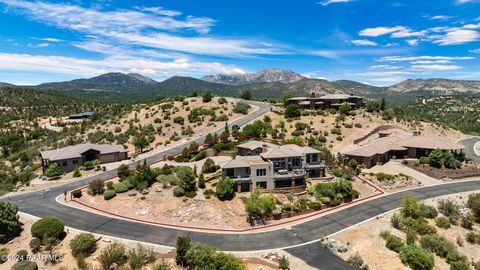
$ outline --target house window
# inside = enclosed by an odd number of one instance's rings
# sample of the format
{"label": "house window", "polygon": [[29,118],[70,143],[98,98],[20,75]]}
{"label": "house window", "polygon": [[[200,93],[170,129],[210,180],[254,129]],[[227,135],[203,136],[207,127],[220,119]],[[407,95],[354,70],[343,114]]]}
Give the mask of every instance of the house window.
{"label": "house window", "polygon": [[256,171],[256,175],[259,176],[265,176],[266,174],[266,169],[257,169]]}
{"label": "house window", "polygon": [[67,166],[67,161],[62,161],[62,166],[65,166],[63,167]]}
{"label": "house window", "polygon": [[73,164],[78,164],[78,160],[73,160]]}
{"label": "house window", "polygon": [[265,189],[267,189],[267,182],[265,181],[261,181],[263,182],[256,182],[256,188]]}
{"label": "house window", "polygon": [[312,162],[317,162],[318,160],[318,154],[314,154],[314,156],[313,154],[311,158]]}

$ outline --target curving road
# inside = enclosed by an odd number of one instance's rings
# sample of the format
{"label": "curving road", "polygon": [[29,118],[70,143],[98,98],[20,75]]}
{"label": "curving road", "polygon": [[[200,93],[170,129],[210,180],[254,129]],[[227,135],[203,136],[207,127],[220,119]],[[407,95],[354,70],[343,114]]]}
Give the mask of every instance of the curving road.
{"label": "curving road", "polygon": [[[51,215],[61,218],[67,226],[86,231],[128,239],[168,246],[174,246],[177,236],[188,236],[195,242],[200,242],[214,246],[221,250],[232,251],[250,251],[282,248],[294,255],[302,259],[310,265],[319,269],[352,269],[349,265],[335,255],[323,248],[316,242],[312,242],[368,219],[397,208],[401,200],[406,193],[410,193],[420,199],[425,199],[455,193],[476,190],[480,190],[480,180],[464,182],[458,182],[419,188],[407,191],[382,196],[303,223],[284,229],[279,229],[267,232],[245,233],[227,233],[223,234],[182,230],[141,223],[109,217],[85,211],[60,204],[55,201],[55,197],[67,190],[71,190],[85,185],[93,179],[87,179],[44,190],[7,197],[0,198],[1,201],[8,201],[18,204],[21,212],[41,217]],[[266,104],[254,104],[261,108],[254,113],[234,123],[240,126],[260,116],[270,109]],[[151,162],[161,158],[165,155],[170,155],[182,150],[186,145],[182,145],[156,155],[146,160]],[[96,179],[100,177],[105,178],[116,175],[116,171],[112,170],[96,176],[91,177]],[[201,143],[204,138],[199,138],[196,142]]]}
{"label": "curving road", "polygon": [[474,150],[475,144],[480,141],[480,137],[473,137],[465,139],[459,141],[459,143],[465,146],[465,149],[463,150],[467,157],[468,157],[477,162],[480,162],[480,156],[476,155],[475,151]]}

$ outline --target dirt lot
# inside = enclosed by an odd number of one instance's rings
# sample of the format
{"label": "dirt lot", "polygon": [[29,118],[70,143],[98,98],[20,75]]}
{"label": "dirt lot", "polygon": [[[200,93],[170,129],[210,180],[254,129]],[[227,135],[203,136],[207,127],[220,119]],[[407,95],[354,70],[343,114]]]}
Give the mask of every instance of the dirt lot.
{"label": "dirt lot", "polygon": [[[455,141],[466,136],[460,132],[452,129],[445,129],[429,123],[421,122],[397,122],[393,120],[387,121],[382,119],[378,113],[369,113],[362,109],[356,111],[356,116],[347,116],[344,122],[339,122],[342,135],[342,141],[337,140],[337,135],[331,133],[331,129],[335,127],[337,115],[319,116],[301,116],[299,120],[290,121],[286,121],[282,115],[278,115],[273,112],[268,114],[272,121],[274,127],[282,121],[286,123],[285,124],[287,138],[291,138],[291,134],[295,129],[295,123],[300,122],[308,124],[321,134],[325,132],[328,132],[326,145],[335,153],[340,151],[352,144],[355,139],[365,136],[372,130],[377,127],[383,125],[393,125],[401,129],[413,131],[420,131],[421,135],[426,136],[441,135]],[[308,137],[313,134],[306,133],[305,135]],[[350,123],[352,128],[346,128]]]}
{"label": "dirt lot", "polygon": [[[344,253],[338,253],[340,257],[346,260],[352,255],[358,252],[371,269],[408,269],[400,260],[397,253],[386,248],[385,241],[379,235],[381,231],[388,230],[394,235],[398,236],[405,239],[405,233],[396,229],[391,226],[390,220],[394,212],[392,212],[373,219],[367,222],[349,229],[331,237],[333,239],[347,245],[348,251]],[[448,229],[442,229],[437,227],[437,232],[452,242],[456,243],[458,235],[464,239],[468,230],[458,226],[452,226]],[[464,241],[462,248],[456,245],[460,253],[472,259],[476,262],[480,260],[480,253],[477,244],[476,246]],[[424,201],[427,205],[436,206],[439,199],[452,199],[459,203],[464,204],[467,199],[469,194],[474,192],[466,192],[439,197]],[[435,255],[435,265],[434,269],[450,269],[450,266],[441,258]],[[474,228],[477,232],[480,228],[477,222]],[[429,220],[430,224],[435,226],[434,220]]]}
{"label": "dirt lot", "polygon": [[470,163],[463,165],[463,167],[459,169],[440,168],[436,168],[432,167],[427,164],[417,164],[414,162],[410,161],[406,166],[418,171],[431,177],[438,179],[443,179],[447,178],[454,179],[459,179],[471,177],[478,176],[480,175],[480,164],[474,163]]}

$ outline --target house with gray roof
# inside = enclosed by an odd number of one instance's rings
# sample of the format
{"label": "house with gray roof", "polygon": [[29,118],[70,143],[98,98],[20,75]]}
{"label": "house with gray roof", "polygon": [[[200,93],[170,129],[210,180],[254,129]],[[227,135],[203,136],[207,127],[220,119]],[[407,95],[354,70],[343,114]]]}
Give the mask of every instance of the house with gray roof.
{"label": "house with gray roof", "polygon": [[102,164],[124,160],[128,158],[128,151],[121,145],[100,144],[84,143],[51,150],[41,151],[40,153],[42,160],[42,166],[45,170],[50,164],[55,163],[59,164],[60,168],[63,172],[68,172],[73,171],[76,167],[80,167],[85,161],[92,161],[96,159],[100,160]]}
{"label": "house with gray roof", "polygon": [[326,166],[320,157],[320,151],[307,146],[300,146],[293,144],[281,145],[260,141],[250,141],[237,145],[237,150],[238,156],[224,165],[222,168],[222,174],[223,178],[229,177],[234,180],[239,192],[246,191],[250,191],[255,187],[269,190],[286,188],[305,187],[305,180],[309,177],[315,178],[325,176],[325,170]]}

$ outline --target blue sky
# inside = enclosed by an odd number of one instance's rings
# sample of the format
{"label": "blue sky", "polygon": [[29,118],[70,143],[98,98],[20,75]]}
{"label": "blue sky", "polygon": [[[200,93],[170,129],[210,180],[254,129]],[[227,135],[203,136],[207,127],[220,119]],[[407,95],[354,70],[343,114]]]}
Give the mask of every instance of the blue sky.
{"label": "blue sky", "polygon": [[293,70],[306,76],[331,80],[348,79],[375,85],[390,85],[409,78],[427,78],[480,79],[480,0],[403,0],[395,1],[373,0],[258,0],[254,1],[198,0],[117,1],[111,0],[84,1],[80,0],[60,1],[0,0],[0,81],[22,84],[32,84],[93,76],[113,71],[142,73],[160,81],[174,75],[199,77],[210,74],[254,72],[266,68],[273,67]]}

